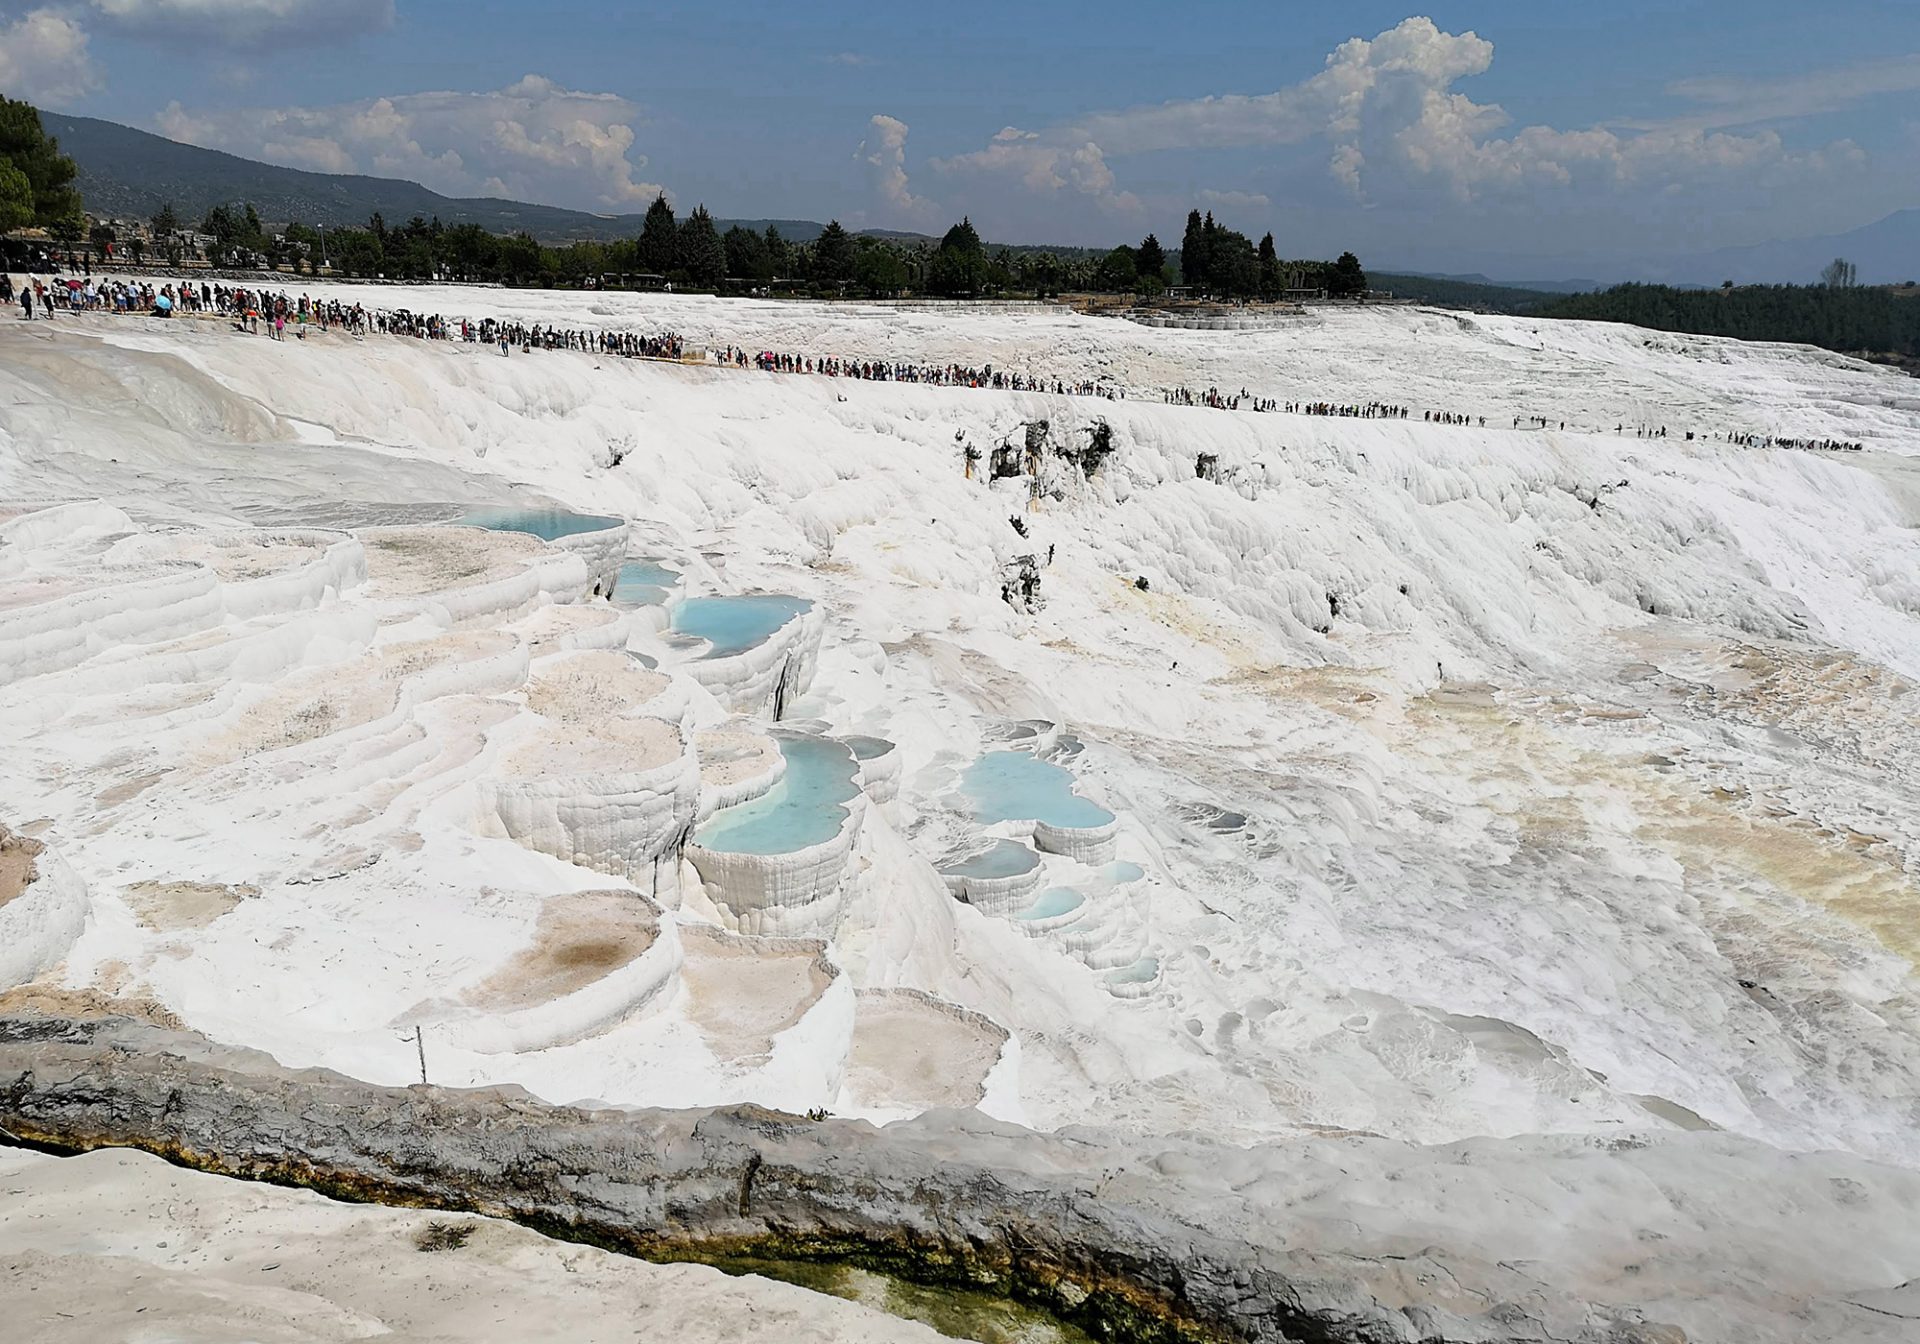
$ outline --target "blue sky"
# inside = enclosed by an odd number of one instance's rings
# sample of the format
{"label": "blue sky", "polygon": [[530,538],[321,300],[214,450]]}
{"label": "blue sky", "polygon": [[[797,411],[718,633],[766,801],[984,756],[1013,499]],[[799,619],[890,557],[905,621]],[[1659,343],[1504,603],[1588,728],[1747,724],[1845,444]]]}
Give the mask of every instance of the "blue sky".
{"label": "blue sky", "polygon": [[291,166],[410,177],[449,194],[501,194],[608,212],[640,210],[656,189],[724,216],[796,216],[935,231],[967,212],[991,239],[1093,244],[1175,234],[1193,202],[1252,234],[1273,229],[1285,255],[1322,255],[1346,246],[1400,264],[1463,268],[1492,255],[1518,270],[1839,232],[1920,203],[1920,4],[1910,0],[1616,0],[1594,7],[1539,0],[1431,4],[1228,0],[1189,6],[984,2],[961,6],[587,3],[414,0],[0,0],[0,91]]}

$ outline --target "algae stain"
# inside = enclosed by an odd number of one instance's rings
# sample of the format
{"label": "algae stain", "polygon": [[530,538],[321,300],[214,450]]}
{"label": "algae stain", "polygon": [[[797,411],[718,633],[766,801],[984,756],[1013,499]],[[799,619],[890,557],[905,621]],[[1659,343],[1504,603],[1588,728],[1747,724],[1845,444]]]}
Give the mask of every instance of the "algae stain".
{"label": "algae stain", "polygon": [[795,1260],[732,1258],[717,1266],[731,1275],[758,1275],[865,1305],[893,1316],[923,1324],[949,1338],[987,1344],[1095,1344],[1092,1337],[1076,1327],[1010,1299],[962,1289],[915,1284],[849,1265]]}

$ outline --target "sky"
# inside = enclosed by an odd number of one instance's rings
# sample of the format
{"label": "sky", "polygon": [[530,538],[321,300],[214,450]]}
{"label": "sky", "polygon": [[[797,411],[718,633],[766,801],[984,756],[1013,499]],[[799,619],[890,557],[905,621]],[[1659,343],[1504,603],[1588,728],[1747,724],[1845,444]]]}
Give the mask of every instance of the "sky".
{"label": "sky", "polygon": [[1547,270],[1841,232],[1920,204],[1920,0],[1469,0],[1459,3],[1220,0],[1186,6],[983,0],[961,6],[449,0],[0,0],[0,93],[292,167],[410,178],[448,195],[499,195],[609,213],[639,211],[662,189],[684,210],[703,202],[719,217],[839,218],[850,226],[938,232],[966,213],[990,240],[1110,246],[1154,231],[1171,245],[1195,205],[1254,237],[1271,229],[1283,256],[1326,256],[1347,248],[1406,267]]}

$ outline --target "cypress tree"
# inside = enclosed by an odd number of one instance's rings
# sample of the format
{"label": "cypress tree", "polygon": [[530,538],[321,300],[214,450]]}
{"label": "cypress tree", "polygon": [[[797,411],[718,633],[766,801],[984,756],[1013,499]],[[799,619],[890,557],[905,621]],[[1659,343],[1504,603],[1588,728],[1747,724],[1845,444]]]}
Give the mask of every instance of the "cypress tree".
{"label": "cypress tree", "polygon": [[637,260],[645,272],[664,275],[674,267],[677,244],[677,229],[675,213],[662,192],[649,207],[644,218],[642,232],[637,244]]}
{"label": "cypress tree", "polygon": [[727,251],[705,206],[700,204],[679,230],[677,255],[680,268],[685,270],[696,284],[703,286],[717,286],[725,279],[727,268]]}
{"label": "cypress tree", "polygon": [[1183,282],[1197,293],[1204,292],[1207,284],[1207,242],[1204,225],[1199,211],[1195,209],[1189,213],[1182,245],[1181,265]]}
{"label": "cypress tree", "polygon": [[853,238],[836,219],[830,221],[814,245],[814,278],[822,283],[839,284],[852,279],[854,260]]}
{"label": "cypress tree", "polygon": [[1138,270],[1141,277],[1163,280],[1166,261],[1165,253],[1156,235],[1150,232],[1139,246],[1136,257]]}

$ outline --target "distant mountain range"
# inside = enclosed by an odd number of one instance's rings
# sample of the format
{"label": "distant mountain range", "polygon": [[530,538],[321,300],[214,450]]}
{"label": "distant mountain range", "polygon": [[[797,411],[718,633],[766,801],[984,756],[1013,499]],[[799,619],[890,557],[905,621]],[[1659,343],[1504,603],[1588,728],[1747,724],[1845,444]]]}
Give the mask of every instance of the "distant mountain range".
{"label": "distant mountain range", "polygon": [[1843,257],[1858,266],[1859,280],[1866,284],[1894,284],[1920,279],[1920,209],[1908,209],[1846,233],[1718,251],[1678,258],[1665,266],[1666,274],[1647,277],[1714,286],[1730,278],[1737,284],[1764,283],[1817,283],[1821,270],[1835,259]]}
{"label": "distant mountain range", "polygon": [[[324,174],[270,165],[178,142],[112,122],[42,111],[42,122],[80,169],[77,182],[88,210],[97,216],[149,218],[170,201],[182,221],[199,221],[214,205],[250,201],[269,224],[299,222],[329,227],[363,226],[376,211],[396,225],[417,214],[449,224],[473,223],[495,233],[529,232],[545,243],[636,237],[642,225],[642,214],[606,215],[494,198],[452,198],[409,181],[354,175]],[[716,220],[723,230],[736,223],[758,230],[772,222],[789,240],[807,241],[819,235],[823,226],[810,220]]]}

